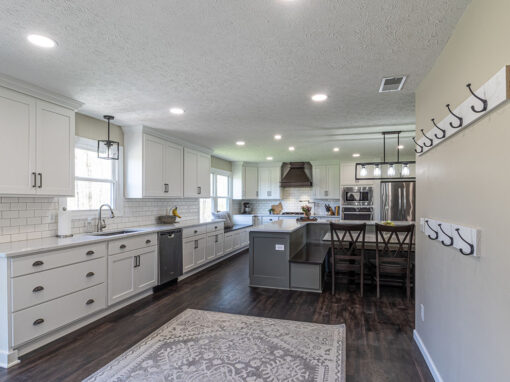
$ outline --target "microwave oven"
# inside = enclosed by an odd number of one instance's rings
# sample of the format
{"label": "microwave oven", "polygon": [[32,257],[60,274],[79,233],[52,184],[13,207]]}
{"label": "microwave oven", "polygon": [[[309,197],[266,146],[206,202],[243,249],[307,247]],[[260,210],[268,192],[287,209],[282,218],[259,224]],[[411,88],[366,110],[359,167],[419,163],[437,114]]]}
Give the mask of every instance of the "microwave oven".
{"label": "microwave oven", "polygon": [[371,206],[373,203],[373,188],[370,186],[362,186],[358,187],[342,187],[342,199],[343,205],[360,206]]}

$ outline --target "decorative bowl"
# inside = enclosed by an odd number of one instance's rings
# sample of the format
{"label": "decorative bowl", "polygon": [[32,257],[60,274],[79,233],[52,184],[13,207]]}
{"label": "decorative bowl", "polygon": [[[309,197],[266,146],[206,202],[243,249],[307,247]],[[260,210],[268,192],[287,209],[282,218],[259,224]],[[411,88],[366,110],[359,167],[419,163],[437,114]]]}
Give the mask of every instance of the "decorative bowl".
{"label": "decorative bowl", "polygon": [[165,215],[163,216],[159,216],[158,219],[159,223],[164,224],[174,224],[176,221],[176,216],[170,215]]}

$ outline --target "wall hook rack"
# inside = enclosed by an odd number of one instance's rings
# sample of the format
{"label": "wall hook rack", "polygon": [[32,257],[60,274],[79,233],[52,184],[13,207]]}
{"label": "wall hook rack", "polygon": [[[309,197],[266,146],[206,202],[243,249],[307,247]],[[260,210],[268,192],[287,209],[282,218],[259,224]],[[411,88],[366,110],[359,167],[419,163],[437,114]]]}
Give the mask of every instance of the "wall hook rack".
{"label": "wall hook rack", "polygon": [[451,127],[455,129],[459,128],[463,126],[463,118],[459,116],[454,113],[453,112],[450,107],[450,104],[447,104],[446,106],[451,115],[455,117],[458,121],[458,125],[456,126],[451,122],[449,123]]}
{"label": "wall hook rack", "polygon": [[442,223],[439,223],[437,224],[442,233],[450,240],[450,243],[448,244],[443,240],[441,240],[441,242],[444,246],[449,247],[449,246],[453,246],[454,241],[453,237],[447,234],[442,227]]}
{"label": "wall hook rack", "polygon": [[418,154],[422,153],[424,149],[423,146],[422,146],[416,142],[416,140],[414,136],[412,139],[414,141],[415,145],[419,147],[420,149],[420,151],[419,151],[415,149],[415,152]]}
{"label": "wall hook rack", "polygon": [[424,142],[423,145],[426,147],[432,147],[433,143],[433,140],[426,135],[423,128],[422,130],[421,128],[422,135],[430,142],[428,143]]}
{"label": "wall hook rack", "polygon": [[488,110],[488,102],[487,100],[482,98],[475,94],[471,88],[471,83],[468,83],[466,86],[469,90],[472,95],[481,102],[483,106],[481,110],[477,110],[472,104],[471,109],[474,113],[482,113]]}
{"label": "wall hook rack", "polygon": [[434,126],[440,131],[441,131],[442,135],[443,136],[438,136],[436,132],[434,135],[436,138],[437,139],[442,139],[446,137],[446,130],[445,130],[438,126],[436,122],[435,123],[435,118],[432,118],[431,120]]}
{"label": "wall hook rack", "polygon": [[460,233],[460,229],[458,228],[455,229],[460,239],[464,242],[470,247],[470,251],[468,253],[464,252],[462,248],[459,249],[459,250],[462,254],[467,256],[470,255],[474,254],[474,245],[465,240]]}
{"label": "wall hook rack", "polygon": [[429,239],[433,240],[437,240],[439,236],[439,235],[438,231],[434,230],[431,226],[430,227],[429,220],[425,220],[426,225],[427,225],[432,232],[434,232],[435,236],[436,237],[433,237],[429,235],[426,235],[430,238]]}

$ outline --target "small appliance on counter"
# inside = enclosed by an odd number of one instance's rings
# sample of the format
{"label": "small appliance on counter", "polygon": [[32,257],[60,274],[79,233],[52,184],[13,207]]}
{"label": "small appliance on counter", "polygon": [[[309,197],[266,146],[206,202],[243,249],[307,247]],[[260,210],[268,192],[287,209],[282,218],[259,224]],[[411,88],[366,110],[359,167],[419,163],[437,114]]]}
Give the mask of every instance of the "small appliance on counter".
{"label": "small appliance on counter", "polygon": [[252,210],[252,208],[250,202],[243,202],[242,205],[242,214],[251,214]]}

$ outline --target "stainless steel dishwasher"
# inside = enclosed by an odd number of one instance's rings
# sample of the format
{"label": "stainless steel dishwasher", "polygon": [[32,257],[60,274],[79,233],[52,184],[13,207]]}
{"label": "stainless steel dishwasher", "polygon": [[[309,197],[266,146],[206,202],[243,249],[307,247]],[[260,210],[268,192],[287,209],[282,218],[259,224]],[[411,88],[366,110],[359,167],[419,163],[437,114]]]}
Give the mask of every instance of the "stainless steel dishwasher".
{"label": "stainless steel dishwasher", "polygon": [[183,273],[182,268],[182,229],[178,229],[174,230],[159,233],[159,281],[158,285],[160,285],[178,278]]}

